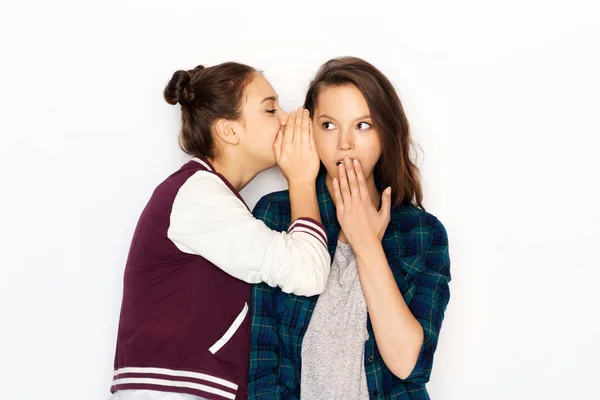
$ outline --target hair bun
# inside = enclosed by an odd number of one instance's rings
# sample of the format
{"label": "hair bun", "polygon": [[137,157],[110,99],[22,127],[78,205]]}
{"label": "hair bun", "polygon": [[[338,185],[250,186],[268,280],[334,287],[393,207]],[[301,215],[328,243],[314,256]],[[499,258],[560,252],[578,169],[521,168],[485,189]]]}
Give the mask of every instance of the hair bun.
{"label": "hair bun", "polygon": [[190,102],[194,97],[194,92],[190,85],[192,75],[187,71],[183,70],[179,70],[175,72],[164,90],[164,99],[170,104],[174,105],[178,103],[182,104]]}

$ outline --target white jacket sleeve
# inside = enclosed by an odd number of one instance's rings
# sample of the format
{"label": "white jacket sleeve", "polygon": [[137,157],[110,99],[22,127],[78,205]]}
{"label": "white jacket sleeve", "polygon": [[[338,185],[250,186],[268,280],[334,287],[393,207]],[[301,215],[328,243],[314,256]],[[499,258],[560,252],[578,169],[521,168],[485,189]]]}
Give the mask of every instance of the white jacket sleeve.
{"label": "white jacket sleeve", "polygon": [[218,176],[206,171],[198,171],[186,181],[177,194],[172,207],[168,237],[181,251],[202,256],[230,275],[249,283],[258,283],[263,281],[271,286],[279,286],[284,292],[307,296],[323,293],[330,270],[330,257],[327,247],[327,236],[323,226],[315,221],[301,218],[294,221],[287,232],[279,232],[269,229],[264,223],[253,216],[246,206],[225,184]]}

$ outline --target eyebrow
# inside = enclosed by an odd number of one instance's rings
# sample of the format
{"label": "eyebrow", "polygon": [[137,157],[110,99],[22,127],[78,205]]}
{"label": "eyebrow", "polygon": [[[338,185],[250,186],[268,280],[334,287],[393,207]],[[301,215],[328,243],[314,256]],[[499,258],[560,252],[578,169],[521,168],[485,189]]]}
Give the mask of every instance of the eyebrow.
{"label": "eyebrow", "polygon": [[277,101],[277,96],[269,96],[271,97],[267,97],[262,100],[260,104],[261,104],[267,101]]}
{"label": "eyebrow", "polygon": [[[324,118],[334,120],[336,119],[326,114],[322,114],[317,118]],[[371,116],[367,114],[357,118],[354,120],[370,119],[371,117]]]}

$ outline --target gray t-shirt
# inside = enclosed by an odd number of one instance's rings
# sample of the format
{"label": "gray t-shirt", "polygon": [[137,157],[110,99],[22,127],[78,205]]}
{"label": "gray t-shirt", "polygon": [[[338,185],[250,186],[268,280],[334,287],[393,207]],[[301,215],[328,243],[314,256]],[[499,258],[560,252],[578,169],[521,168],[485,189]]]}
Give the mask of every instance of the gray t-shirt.
{"label": "gray t-shirt", "polygon": [[367,308],[359,278],[355,254],[349,244],[338,242],[326,288],[318,300],[302,343],[301,400],[368,400],[369,396],[364,365],[364,348],[368,337],[367,324]]}

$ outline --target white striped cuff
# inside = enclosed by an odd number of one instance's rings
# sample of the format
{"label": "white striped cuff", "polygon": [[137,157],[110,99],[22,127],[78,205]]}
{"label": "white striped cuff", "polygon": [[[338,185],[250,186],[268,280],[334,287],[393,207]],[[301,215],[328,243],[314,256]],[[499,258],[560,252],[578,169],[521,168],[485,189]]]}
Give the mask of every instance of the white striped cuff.
{"label": "white striped cuff", "polygon": [[299,218],[292,222],[292,223],[288,229],[288,234],[296,232],[301,232],[306,233],[311,235],[317,239],[327,248],[327,243],[328,243],[326,231],[323,225],[312,219],[308,218]]}

